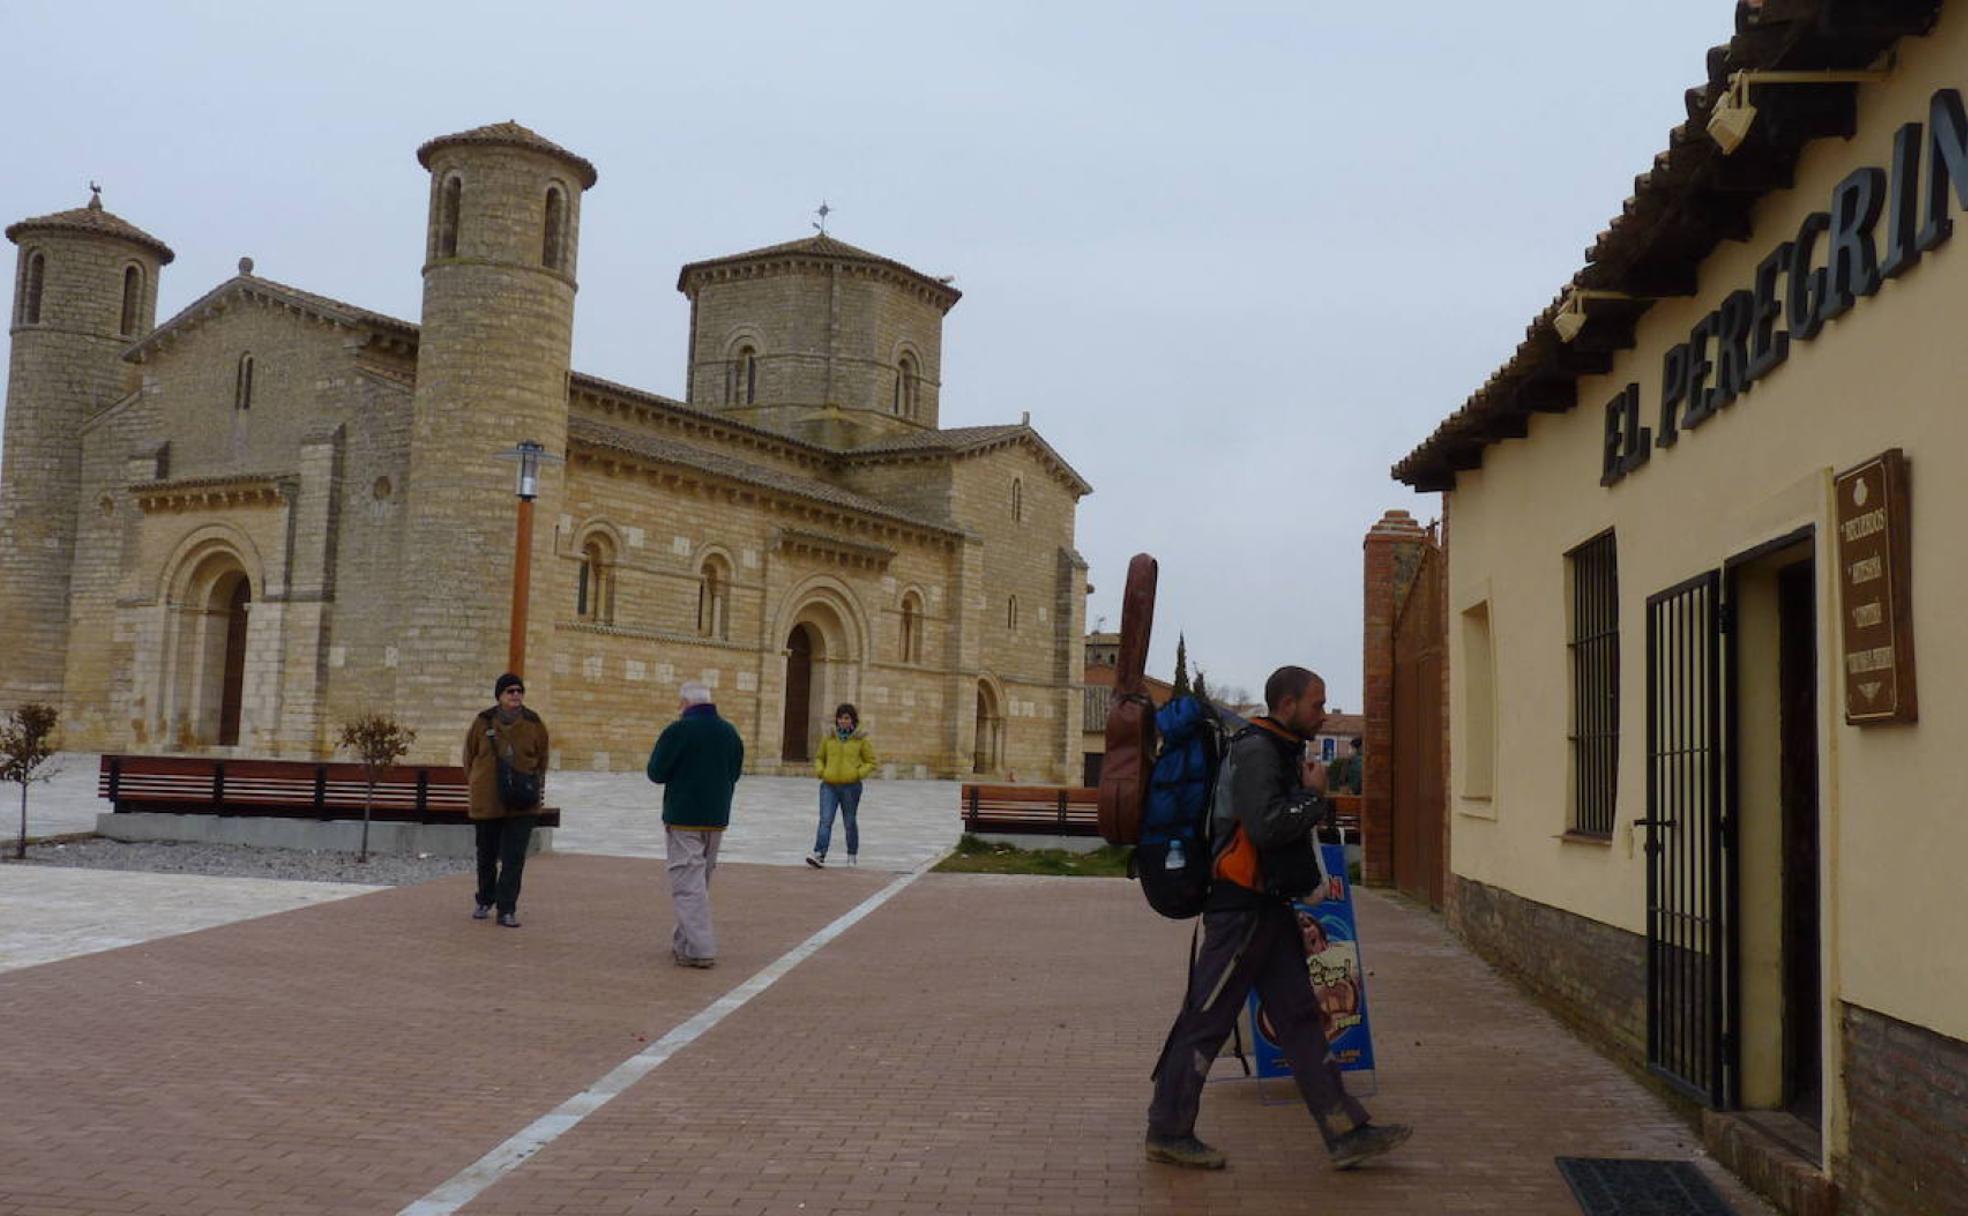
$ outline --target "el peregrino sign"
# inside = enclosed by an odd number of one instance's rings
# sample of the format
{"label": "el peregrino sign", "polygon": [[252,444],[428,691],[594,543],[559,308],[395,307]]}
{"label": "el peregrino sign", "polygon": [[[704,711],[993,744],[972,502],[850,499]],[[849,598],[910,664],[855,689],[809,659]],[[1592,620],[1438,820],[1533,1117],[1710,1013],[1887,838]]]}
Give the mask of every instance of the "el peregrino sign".
{"label": "el peregrino sign", "polygon": [[1654,448],[1671,448],[1787,360],[1791,343],[1814,340],[1826,322],[1843,314],[1951,238],[1954,207],[1968,208],[1968,113],[1958,89],[1941,89],[1931,95],[1927,123],[1907,122],[1894,133],[1890,171],[1872,165],[1851,171],[1832,191],[1828,210],[1807,214],[1792,237],[1776,246],[1758,265],[1751,282],[1732,292],[1664,356],[1653,427],[1643,426],[1640,384],[1631,382],[1605,406],[1601,485],[1613,485],[1648,462]]}
{"label": "el peregrino sign", "polygon": [[1906,463],[1900,449],[1893,449],[1835,476],[1838,598],[1846,723],[1915,722],[1917,715],[1914,656],[1910,604],[1910,538]]}

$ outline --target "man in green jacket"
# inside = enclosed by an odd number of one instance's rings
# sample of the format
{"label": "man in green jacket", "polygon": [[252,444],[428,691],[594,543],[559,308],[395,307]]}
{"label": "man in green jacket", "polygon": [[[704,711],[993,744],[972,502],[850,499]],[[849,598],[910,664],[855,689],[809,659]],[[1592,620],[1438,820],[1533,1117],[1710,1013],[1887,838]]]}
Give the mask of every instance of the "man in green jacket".
{"label": "man in green jacket", "polygon": [[679,966],[707,968],[715,964],[717,949],[708,891],[722,835],[729,821],[733,790],[743,768],[744,747],[737,730],[719,716],[708,686],[691,680],[680,687],[679,719],[665,728],[654,746],[646,770],[649,780],[664,785],[662,818],[666,829],[667,872],[677,921],[673,936],[673,958]]}

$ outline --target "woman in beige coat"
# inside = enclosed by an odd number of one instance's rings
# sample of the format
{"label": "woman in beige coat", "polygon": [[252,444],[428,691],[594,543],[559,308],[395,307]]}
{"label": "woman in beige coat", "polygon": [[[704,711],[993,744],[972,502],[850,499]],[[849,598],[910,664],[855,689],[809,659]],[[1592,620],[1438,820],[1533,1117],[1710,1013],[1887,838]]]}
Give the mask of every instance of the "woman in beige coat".
{"label": "woman in beige coat", "polygon": [[[470,793],[469,813],[476,830],[478,881],[473,919],[486,919],[496,909],[500,926],[519,928],[516,910],[527,849],[538,818],[550,752],[549,735],[542,718],[524,706],[524,683],[517,674],[505,673],[495,683],[496,704],[475,716],[464,743],[463,757]],[[500,794],[499,761],[503,759],[516,772],[533,776],[533,797],[529,806],[511,806]]]}

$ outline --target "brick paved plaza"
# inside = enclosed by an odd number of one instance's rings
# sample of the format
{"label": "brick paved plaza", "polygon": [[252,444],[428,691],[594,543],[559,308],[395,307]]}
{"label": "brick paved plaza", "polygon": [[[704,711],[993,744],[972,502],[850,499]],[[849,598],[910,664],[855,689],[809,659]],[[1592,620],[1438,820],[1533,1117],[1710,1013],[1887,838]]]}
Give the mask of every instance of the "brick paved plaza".
{"label": "brick paved plaza", "polygon": [[[1369,893],[1361,911],[1382,1066],[1374,1111],[1420,1129],[1400,1155],[1353,1174],[1334,1174],[1284,1083],[1221,1082],[1207,1094],[1200,1132],[1231,1154],[1230,1170],[1202,1176],[1144,1164],[1140,1150],[1148,1071],[1181,983],[1189,926],[1155,918],[1126,882],[828,870],[737,864],[721,869],[715,891],[725,954],[715,971],[671,966],[660,861],[556,854],[529,866],[521,931],[470,921],[468,876],[385,890],[0,974],[0,1213],[395,1213],[414,1204],[891,883],[907,887],[459,1208],[468,1213],[1344,1213],[1577,1212],[1551,1161],[1564,1154],[1701,1157],[1686,1127],[1637,1084],[1573,1039],[1455,944],[1435,918]],[[1741,1213],[1765,1211],[1704,1159]]]}

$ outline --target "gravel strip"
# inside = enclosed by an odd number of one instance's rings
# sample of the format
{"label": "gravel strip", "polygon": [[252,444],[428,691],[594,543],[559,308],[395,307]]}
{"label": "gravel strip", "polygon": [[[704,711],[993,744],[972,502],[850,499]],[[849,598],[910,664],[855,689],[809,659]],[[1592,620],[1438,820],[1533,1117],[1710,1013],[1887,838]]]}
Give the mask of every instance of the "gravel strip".
{"label": "gravel strip", "polygon": [[99,838],[28,846],[26,862],[18,864],[249,878],[351,883],[384,886],[408,885],[476,869],[473,859],[427,855],[416,856],[372,853],[368,863],[360,863],[352,852],[274,849],[232,845],[161,842],[127,843]]}

